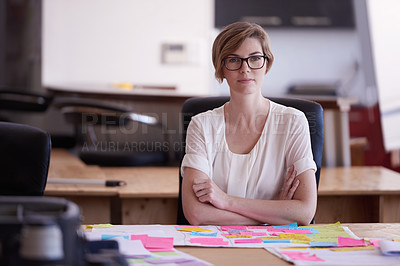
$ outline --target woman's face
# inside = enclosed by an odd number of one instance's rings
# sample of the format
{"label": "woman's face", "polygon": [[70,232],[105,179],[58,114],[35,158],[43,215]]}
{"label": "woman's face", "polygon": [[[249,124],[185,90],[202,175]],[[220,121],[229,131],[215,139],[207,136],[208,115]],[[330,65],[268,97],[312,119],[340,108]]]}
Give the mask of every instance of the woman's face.
{"label": "woman's face", "polygon": [[[261,86],[263,82],[266,71],[266,66],[268,62],[265,62],[264,66],[260,69],[251,69],[245,61],[243,61],[241,68],[233,71],[229,70],[224,66],[223,72],[228,84],[230,88],[231,93],[249,94],[261,91]],[[255,38],[247,38],[236,51],[232,54],[228,56],[228,59],[236,57],[243,58],[247,58],[253,56],[264,56],[261,44],[259,40]],[[248,59],[249,61],[252,59]]]}

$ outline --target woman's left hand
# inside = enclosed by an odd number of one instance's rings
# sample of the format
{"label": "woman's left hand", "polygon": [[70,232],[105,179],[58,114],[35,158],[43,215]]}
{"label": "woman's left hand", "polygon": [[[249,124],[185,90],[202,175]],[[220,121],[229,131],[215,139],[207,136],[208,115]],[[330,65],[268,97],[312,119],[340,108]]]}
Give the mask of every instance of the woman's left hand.
{"label": "woman's left hand", "polygon": [[294,166],[291,166],[288,171],[287,175],[284,182],[283,188],[280,193],[279,196],[279,200],[291,200],[293,197],[300,183],[300,181],[296,178],[297,174],[298,173],[294,170]]}
{"label": "woman's left hand", "polygon": [[209,178],[195,178],[193,182],[193,189],[194,193],[200,202],[208,202],[217,208],[221,209],[225,209],[229,196],[224,192]]}

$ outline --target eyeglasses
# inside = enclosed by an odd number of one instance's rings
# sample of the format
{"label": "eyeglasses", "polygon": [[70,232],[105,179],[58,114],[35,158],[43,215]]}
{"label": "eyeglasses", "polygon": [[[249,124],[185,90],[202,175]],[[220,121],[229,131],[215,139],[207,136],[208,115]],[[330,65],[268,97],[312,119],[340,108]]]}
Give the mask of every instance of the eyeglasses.
{"label": "eyeglasses", "polygon": [[256,56],[252,56],[245,58],[235,57],[231,56],[224,59],[223,59],[226,69],[232,71],[239,70],[242,66],[244,60],[247,64],[250,69],[261,69],[264,65],[267,57],[264,55],[265,56],[258,55],[254,55]]}

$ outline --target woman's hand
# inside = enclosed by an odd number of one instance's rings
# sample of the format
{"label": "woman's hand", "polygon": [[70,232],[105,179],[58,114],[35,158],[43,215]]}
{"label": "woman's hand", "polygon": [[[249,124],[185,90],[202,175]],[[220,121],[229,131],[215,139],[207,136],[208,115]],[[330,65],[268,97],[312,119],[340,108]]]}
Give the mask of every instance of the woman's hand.
{"label": "woman's hand", "polygon": [[211,179],[207,177],[208,178],[195,178],[193,182],[193,189],[194,193],[200,202],[204,202],[202,203],[208,202],[217,208],[221,209],[225,209],[227,203],[229,198],[229,196],[218,187]]}
{"label": "woman's hand", "polygon": [[297,173],[294,169],[294,166],[291,166],[288,171],[287,175],[284,182],[283,188],[280,193],[279,196],[279,200],[291,200],[293,197],[300,183],[300,182],[296,177]]}

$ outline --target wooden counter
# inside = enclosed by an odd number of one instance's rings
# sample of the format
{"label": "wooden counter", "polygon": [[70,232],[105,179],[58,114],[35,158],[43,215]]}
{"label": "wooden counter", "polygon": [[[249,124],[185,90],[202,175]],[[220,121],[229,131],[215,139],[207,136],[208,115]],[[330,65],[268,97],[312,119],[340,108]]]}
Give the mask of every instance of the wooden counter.
{"label": "wooden counter", "polygon": [[[49,175],[49,182],[53,178],[73,178],[111,180],[124,180],[128,185],[120,187],[107,187],[99,185],[57,184],[48,183],[44,195],[64,197],[75,202],[81,207],[84,221],[88,223],[143,224],[176,224],[179,184],[179,167],[109,167],[87,166],[77,158],[65,151],[56,149],[52,151]],[[381,167],[342,167],[322,168],[318,196],[318,204],[315,219],[316,223],[351,222],[400,222],[400,173]]]}
{"label": "wooden counter", "polygon": [[321,171],[320,183],[318,193],[318,204],[316,217],[315,219],[317,223],[321,223],[337,221],[354,222],[400,222],[400,173],[381,167],[352,166],[354,167],[345,167],[323,168]]}

